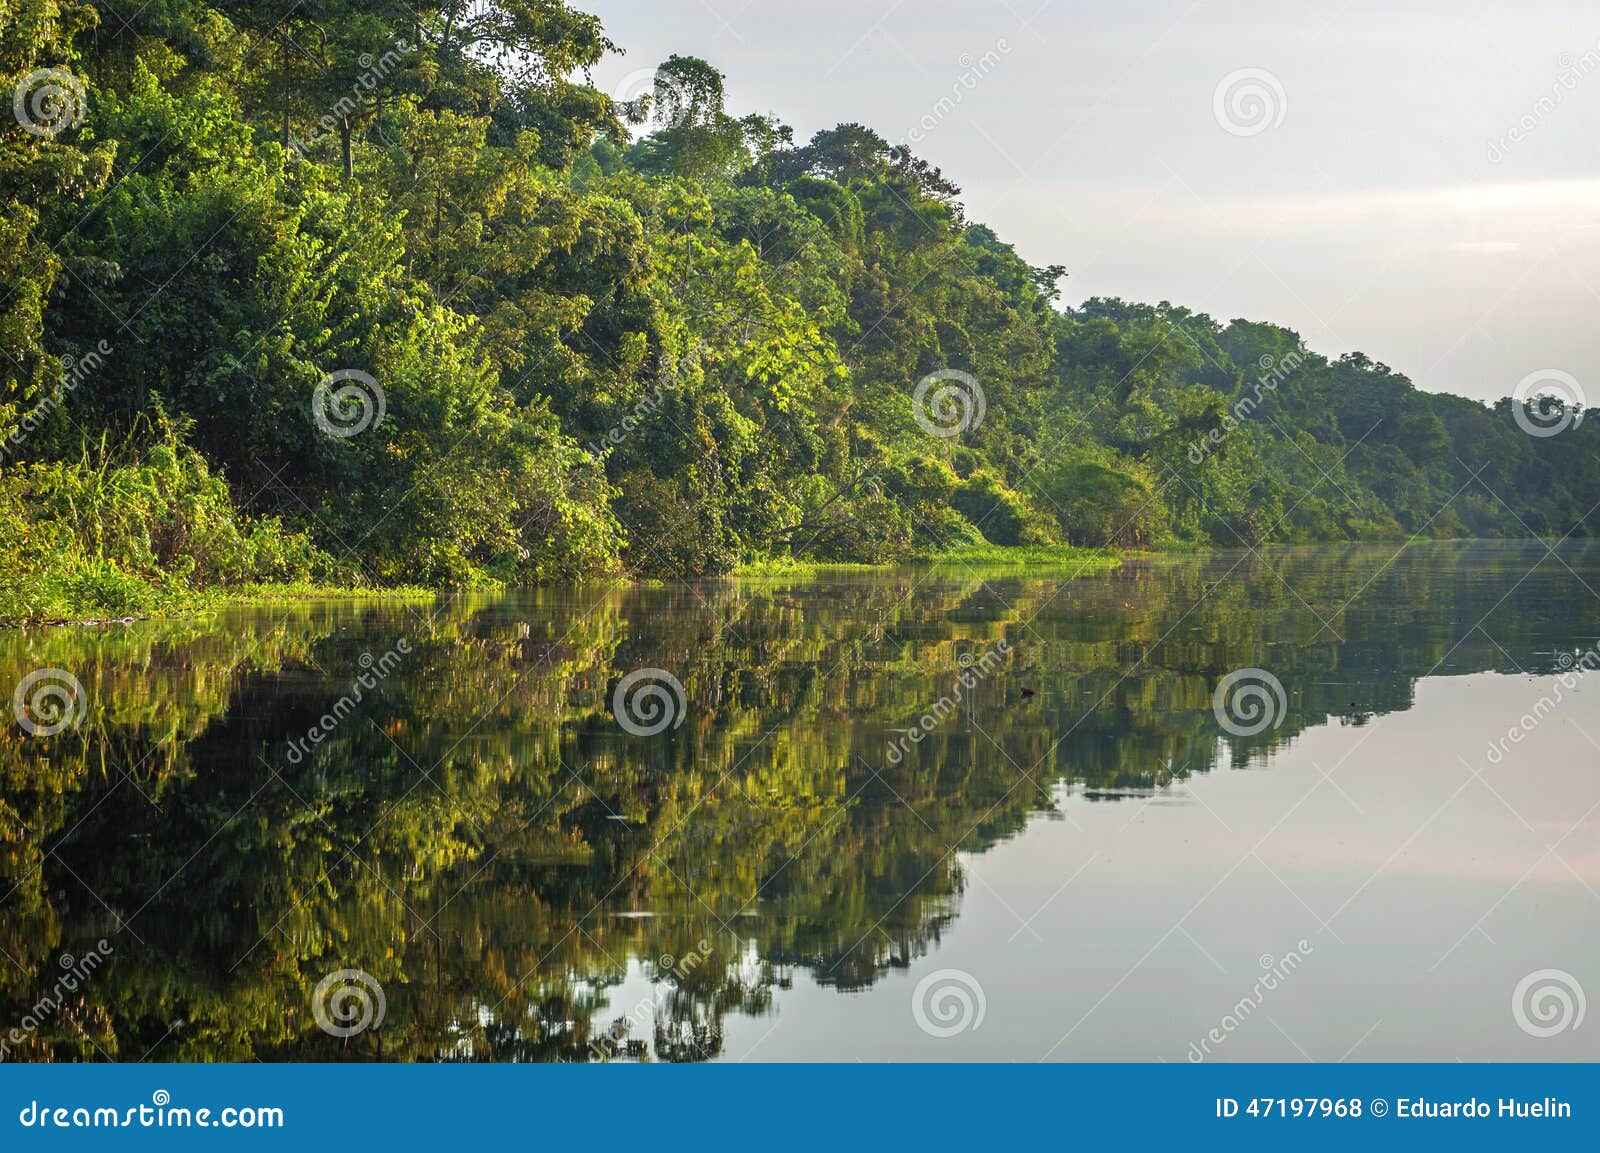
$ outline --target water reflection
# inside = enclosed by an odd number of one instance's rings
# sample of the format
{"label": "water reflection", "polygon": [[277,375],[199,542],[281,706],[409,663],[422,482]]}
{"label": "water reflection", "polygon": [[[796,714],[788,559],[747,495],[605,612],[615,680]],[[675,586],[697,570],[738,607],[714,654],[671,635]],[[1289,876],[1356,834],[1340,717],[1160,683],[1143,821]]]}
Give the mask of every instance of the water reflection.
{"label": "water reflection", "polygon": [[[1250,764],[1333,717],[1355,725],[1410,707],[1419,679],[1477,671],[1555,672],[1596,638],[1595,553],[1582,547],[1427,545],[1405,552],[1329,548],[1137,561],[1106,579],[952,570],[652,588],[547,590],[418,606],[324,604],[230,612],[214,620],[0,636],[0,685],[40,668],[66,669],[84,686],[85,720],[55,737],[0,731],[0,1020],[11,1059],[703,1060],[720,1056],[731,1020],[777,1014],[797,976],[836,993],[861,990],[932,952],[960,915],[968,876],[961,863],[1078,799],[1159,805],[1181,779]],[[630,736],[611,713],[618,679],[642,667],[668,671],[685,689],[682,724],[650,737]],[[1224,732],[1213,710],[1213,690],[1231,671],[1268,669],[1283,687],[1284,714],[1253,736]],[[340,1037],[317,1025],[312,990],[332,971],[368,973],[382,993],[382,1026]],[[72,990],[58,991],[58,975],[106,940],[110,957]]]}

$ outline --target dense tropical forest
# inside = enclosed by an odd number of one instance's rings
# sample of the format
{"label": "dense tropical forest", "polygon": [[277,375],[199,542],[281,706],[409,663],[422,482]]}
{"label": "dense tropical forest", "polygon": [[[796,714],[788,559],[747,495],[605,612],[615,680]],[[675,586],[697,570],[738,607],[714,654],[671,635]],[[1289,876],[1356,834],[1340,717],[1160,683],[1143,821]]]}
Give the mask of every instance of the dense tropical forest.
{"label": "dense tropical forest", "polygon": [[1034,266],[965,210],[952,178],[863,124],[843,124],[802,141],[775,116],[726,106],[723,75],[695,55],[672,56],[639,91],[607,94],[588,82],[591,68],[619,47],[595,18],[557,0],[412,3],[0,0],[0,74],[14,97],[0,140],[0,617],[145,610],[196,590],[261,582],[465,586],[614,574],[694,576],[768,560],[890,562],[982,545],[1108,546],[1581,534],[1600,489],[1596,431],[1569,411],[1426,394],[1368,355],[1320,356],[1284,327],[1104,298],[1065,307],[1069,269]]}

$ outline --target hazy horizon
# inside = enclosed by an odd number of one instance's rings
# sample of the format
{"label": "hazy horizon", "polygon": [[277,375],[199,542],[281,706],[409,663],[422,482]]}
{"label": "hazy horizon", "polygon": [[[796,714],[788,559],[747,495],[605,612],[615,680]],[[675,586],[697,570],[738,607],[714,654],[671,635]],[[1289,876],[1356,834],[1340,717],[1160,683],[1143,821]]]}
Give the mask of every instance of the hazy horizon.
{"label": "hazy horizon", "polygon": [[970,219],[988,224],[1033,264],[1065,264],[1064,303],[1102,296],[1180,304],[1224,322],[1237,316],[1287,325],[1328,356],[1357,349],[1411,377],[1419,387],[1487,400],[1507,395],[1525,375],[1555,368],[1599,389],[1600,348],[1586,314],[1600,297],[1600,174],[1583,158],[1600,120],[1600,18],[1575,3],[1538,4],[1540,19],[1473,2],[1351,3],[1323,18],[1324,6],[1253,3],[990,3],[819,0],[802,10],[738,0],[586,0],[625,55],[609,55],[593,76],[608,91],[675,52],[705,56],[727,75],[730,112],[773,112],[802,139],[842,121],[860,121],[939,166],[960,186]]}

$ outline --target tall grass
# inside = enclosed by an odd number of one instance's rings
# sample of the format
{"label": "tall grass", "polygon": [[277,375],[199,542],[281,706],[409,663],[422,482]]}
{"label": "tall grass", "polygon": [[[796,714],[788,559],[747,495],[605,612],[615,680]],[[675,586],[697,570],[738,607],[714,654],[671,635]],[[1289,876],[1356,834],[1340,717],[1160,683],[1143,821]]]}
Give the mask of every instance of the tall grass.
{"label": "tall grass", "polygon": [[273,518],[250,519],[240,514],[223,479],[211,472],[199,454],[184,444],[179,431],[165,422],[145,428],[143,440],[114,444],[104,437],[75,460],[9,465],[0,470],[0,620],[30,620],[141,615],[179,608],[214,590],[267,583],[289,583],[331,577],[332,561],[302,533],[287,531]]}

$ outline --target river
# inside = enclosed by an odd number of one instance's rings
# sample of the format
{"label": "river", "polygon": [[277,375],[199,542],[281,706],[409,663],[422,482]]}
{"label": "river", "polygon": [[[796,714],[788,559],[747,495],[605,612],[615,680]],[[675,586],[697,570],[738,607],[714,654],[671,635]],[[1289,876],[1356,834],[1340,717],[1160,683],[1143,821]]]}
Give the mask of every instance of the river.
{"label": "river", "polygon": [[1132,559],[1111,575],[953,567],[635,587],[552,588],[418,603],[341,601],[232,609],[211,618],[0,634],[0,687],[17,689],[0,750],[0,1037],[8,1060],[1351,1060],[1600,1058],[1584,992],[1600,993],[1600,756],[1600,547],[1527,543],[1271,549]]}

